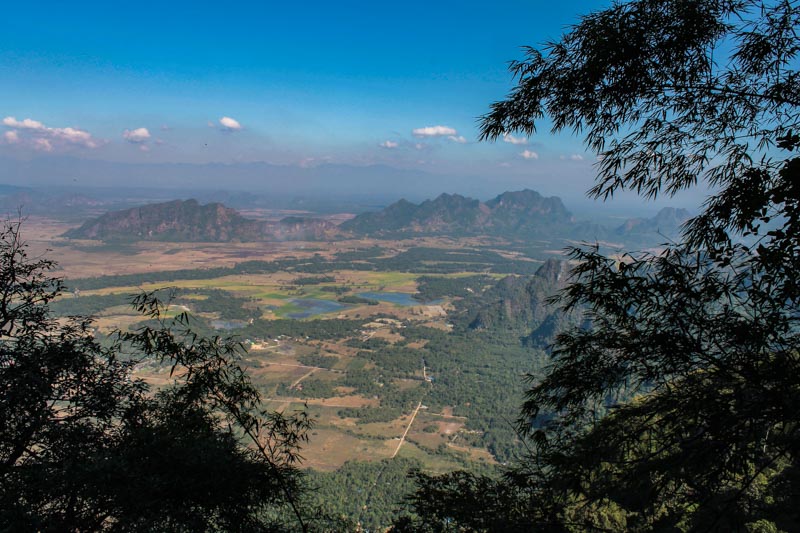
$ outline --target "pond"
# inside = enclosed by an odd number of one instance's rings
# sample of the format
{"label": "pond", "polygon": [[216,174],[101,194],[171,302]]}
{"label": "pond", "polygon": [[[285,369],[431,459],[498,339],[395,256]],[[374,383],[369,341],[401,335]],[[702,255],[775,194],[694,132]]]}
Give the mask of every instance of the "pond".
{"label": "pond", "polygon": [[346,306],[338,302],[327,300],[308,298],[310,299],[290,299],[289,301],[297,307],[302,309],[285,315],[290,318],[299,319],[332,312],[345,308]]}
{"label": "pond", "polygon": [[365,292],[357,294],[359,297],[392,303],[396,305],[405,306],[433,305],[441,303],[443,300],[439,300],[428,302],[421,302],[414,299],[412,294],[397,292]]}

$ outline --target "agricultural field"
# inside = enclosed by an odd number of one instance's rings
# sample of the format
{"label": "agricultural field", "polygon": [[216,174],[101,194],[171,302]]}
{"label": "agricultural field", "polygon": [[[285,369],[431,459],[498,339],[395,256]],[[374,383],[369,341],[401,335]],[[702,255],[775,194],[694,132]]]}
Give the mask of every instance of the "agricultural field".
{"label": "agricultural field", "polygon": [[[59,237],[67,228],[55,220],[32,218],[25,223],[26,238],[35,253],[47,253],[57,261],[70,293],[52,306],[57,313],[95,315],[98,335],[134,327],[143,320],[126,302],[140,291],[157,291],[171,302],[166,315],[188,312],[200,334],[236,336],[248,350],[243,362],[270,408],[281,410],[306,409],[315,424],[303,453],[306,466],[319,471],[334,471],[348,462],[401,458],[416,461],[437,473],[476,463],[489,465],[508,460],[510,451],[493,449],[492,444],[513,431],[491,413],[518,405],[521,389],[519,378],[527,368],[523,352],[500,345],[482,351],[483,339],[454,338],[452,316],[463,295],[478,293],[518,269],[530,274],[543,260],[505,247],[495,238],[432,238],[409,241],[359,241],[328,243],[183,243],[143,242],[114,246],[94,241],[72,241]],[[500,396],[477,406],[475,390],[465,395],[459,386],[481,388],[484,377],[496,381],[500,374],[518,381],[513,388],[497,381],[490,389]],[[138,375],[154,385],[169,383],[169,368],[141,367]],[[481,357],[502,358],[507,352],[517,360],[495,376]],[[454,363],[451,352],[460,343],[463,351],[478,351],[474,363]],[[421,279],[427,280],[425,290],[434,292],[419,293]]]}

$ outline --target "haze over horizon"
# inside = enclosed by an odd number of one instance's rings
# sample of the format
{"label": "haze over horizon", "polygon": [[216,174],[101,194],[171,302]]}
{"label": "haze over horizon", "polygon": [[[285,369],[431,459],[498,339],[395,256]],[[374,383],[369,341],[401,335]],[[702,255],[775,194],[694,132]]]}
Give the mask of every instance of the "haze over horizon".
{"label": "haze over horizon", "polygon": [[[477,142],[477,120],[512,87],[507,61],[522,58],[521,47],[557,39],[579,14],[609,3],[568,1],[556,4],[511,1],[489,6],[477,3],[335,4],[313,2],[293,5],[190,3],[108,5],[104,3],[9,5],[0,47],[0,183],[46,186],[143,186],[196,189],[225,188],[258,191],[327,192],[422,197],[449,191],[486,198],[506,190],[529,188],[579,203],[592,182],[595,155],[586,152],[579,138],[549,134],[546,126],[529,139],[515,133],[495,142]],[[683,198],[660,200],[658,204],[697,207],[701,198],[696,194]]]}

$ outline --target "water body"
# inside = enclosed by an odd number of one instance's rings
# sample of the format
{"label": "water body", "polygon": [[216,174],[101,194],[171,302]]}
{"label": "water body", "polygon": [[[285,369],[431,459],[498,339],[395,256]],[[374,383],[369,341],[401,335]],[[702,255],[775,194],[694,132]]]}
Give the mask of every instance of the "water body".
{"label": "water body", "polygon": [[289,301],[296,306],[301,308],[301,311],[286,314],[290,318],[299,319],[332,312],[345,308],[346,306],[338,302],[328,300],[316,299],[290,299]]}
{"label": "water body", "polygon": [[442,303],[442,300],[438,300],[427,302],[421,302],[414,299],[410,293],[392,292],[365,292],[356,294],[360,297],[392,303],[396,305],[405,306],[434,305]]}

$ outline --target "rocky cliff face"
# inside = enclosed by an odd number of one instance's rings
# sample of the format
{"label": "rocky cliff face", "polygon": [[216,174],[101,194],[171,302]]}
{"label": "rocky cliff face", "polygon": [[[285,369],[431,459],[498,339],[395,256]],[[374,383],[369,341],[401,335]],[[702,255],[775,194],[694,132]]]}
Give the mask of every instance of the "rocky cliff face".
{"label": "rocky cliff face", "polygon": [[550,259],[543,264],[533,276],[509,276],[500,280],[497,284],[482,295],[482,303],[472,310],[469,322],[470,329],[505,329],[520,335],[525,335],[536,329],[560,312],[558,308],[547,303],[547,299],[566,286],[569,274],[569,264],[565,261]]}

